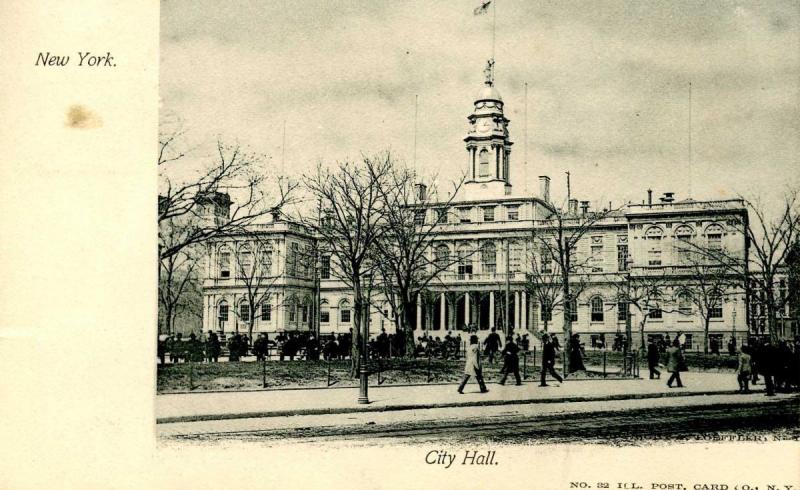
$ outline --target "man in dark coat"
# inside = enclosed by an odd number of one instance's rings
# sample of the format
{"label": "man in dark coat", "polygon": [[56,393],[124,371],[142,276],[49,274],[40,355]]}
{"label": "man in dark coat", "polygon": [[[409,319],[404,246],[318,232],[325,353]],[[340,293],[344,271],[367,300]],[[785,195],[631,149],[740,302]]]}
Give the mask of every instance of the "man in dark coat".
{"label": "man in dark coat", "polygon": [[681,388],[684,386],[680,377],[681,366],[684,362],[683,353],[681,349],[681,345],[678,337],[676,337],[671,347],[667,349],[667,371],[672,374],[667,382],[667,387],[672,388],[672,382],[677,382],[677,387]]}
{"label": "man in dark coat", "polygon": [[585,366],[583,362],[583,358],[579,334],[572,334],[570,341],[570,359],[569,372],[572,373],[585,370]]}
{"label": "man in dark coat", "polygon": [[158,338],[157,343],[157,355],[159,359],[161,365],[165,365],[165,359],[167,347],[166,346],[167,341],[164,339]]}
{"label": "man in dark coat", "polygon": [[229,355],[229,362],[237,362],[240,360],[241,344],[242,340],[241,335],[237,333],[228,341]]}
{"label": "man in dark coat", "polygon": [[544,334],[543,337],[542,364],[540,386],[548,386],[546,382],[546,372],[548,372],[556,379],[560,382],[564,381],[555,370],[554,367],[556,359],[556,351],[555,346],[548,334]]}
{"label": "man in dark coat", "polygon": [[264,361],[266,359],[267,349],[267,343],[268,341],[264,333],[260,333],[258,337],[255,341],[253,345],[253,350],[256,356],[258,362]]}
{"label": "man in dark coat", "polygon": [[221,352],[221,345],[218,337],[216,333],[210,330],[208,332],[208,337],[206,341],[206,356],[209,362],[218,362],[218,359]]}
{"label": "man in dark coat", "polygon": [[514,341],[513,337],[509,335],[507,338],[502,354],[504,359],[504,364],[501,371],[503,375],[499,383],[500,385],[504,385],[508,375],[513,372],[516,382],[517,387],[522,384],[519,372],[519,360],[518,353],[520,349]]}
{"label": "man in dark coat", "polygon": [[655,342],[652,338],[648,343],[647,354],[649,371],[650,379],[660,379],[660,372],[657,368],[660,358],[660,354],[659,349]]}
{"label": "man in dark coat", "polygon": [[496,333],[496,329],[492,328],[490,333],[484,341],[485,350],[485,354],[487,355],[489,363],[492,364],[495,356],[499,350],[501,342],[500,336]]}

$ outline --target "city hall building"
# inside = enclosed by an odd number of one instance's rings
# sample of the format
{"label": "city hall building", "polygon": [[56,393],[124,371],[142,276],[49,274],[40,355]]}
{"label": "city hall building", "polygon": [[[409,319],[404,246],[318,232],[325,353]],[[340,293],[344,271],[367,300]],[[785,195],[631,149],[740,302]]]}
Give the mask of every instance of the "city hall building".
{"label": "city hall building", "polygon": [[[418,220],[442,220],[430,249],[431,258],[458,257],[458,262],[442,273],[417,300],[414,336],[460,334],[471,327],[484,334],[492,327],[512,326],[516,332],[534,335],[543,330],[561,333],[563,309],[543,309],[525,287],[532,254],[539,253],[532,234],[551,232],[556,205],[550,198],[550,178],[541,175],[537,195],[526,195],[514,187],[515,179],[521,180],[512,158],[512,144],[503,99],[493,82],[490,64],[484,85],[477,93],[464,142],[463,162],[468,177],[444,217],[433,201],[418,216]],[[645,337],[685,332],[690,349],[702,348],[704,321],[698,310],[680,291],[691,279],[691,270],[681,255],[680,241],[692,240],[704,246],[723,248],[730,253],[746,253],[746,240],[737,224],[748,215],[742,200],[676,200],[672,192],[654,200],[651,195],[641,204],[629,204],[594,222],[577,245],[577,260],[585,265],[580,272],[581,292],[572,305],[572,327],[588,347],[604,336],[608,345],[616,333],[624,332],[630,314],[634,346],[639,344],[638,326],[644,313],[619,302],[620,292],[629,282],[648,275],[662,275],[670,279],[658,312],[648,312]],[[347,332],[354,326],[352,297],[347,287],[331,274],[330,257],[311,260],[315,237],[300,226],[275,216],[272,222],[253,226],[259,240],[246,237],[209,242],[203,289],[203,331],[247,331],[251,313],[245,283],[238,277],[236,264],[260,267],[269,284],[269,293],[257,304],[254,332],[312,331],[323,334]],[[747,336],[747,306],[743,290],[729,287],[720,306],[710,312],[710,335],[727,340],[732,334],[739,338]],[[370,316],[370,335],[395,332],[394,316],[387,303],[374,298]],[[587,201],[570,200],[564,213],[578,221],[594,212]],[[544,259],[542,267],[550,267]]]}

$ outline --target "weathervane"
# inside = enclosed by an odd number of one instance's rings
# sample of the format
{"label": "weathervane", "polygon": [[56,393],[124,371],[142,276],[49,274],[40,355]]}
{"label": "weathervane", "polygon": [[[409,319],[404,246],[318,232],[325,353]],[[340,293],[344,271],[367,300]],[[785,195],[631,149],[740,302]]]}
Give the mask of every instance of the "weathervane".
{"label": "weathervane", "polygon": [[494,78],[494,62],[495,64],[494,58],[487,60],[487,65],[484,70],[485,80],[485,84],[489,86],[493,86]]}

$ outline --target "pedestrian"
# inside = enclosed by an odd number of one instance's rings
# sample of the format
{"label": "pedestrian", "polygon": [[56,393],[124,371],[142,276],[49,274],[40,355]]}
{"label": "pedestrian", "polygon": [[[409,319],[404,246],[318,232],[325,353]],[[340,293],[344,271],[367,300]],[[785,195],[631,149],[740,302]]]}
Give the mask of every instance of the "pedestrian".
{"label": "pedestrian", "polygon": [[775,380],[778,352],[776,348],[772,346],[770,337],[765,337],[757,356],[757,362],[760,373],[763,377],[766,391],[766,396],[775,396]]}
{"label": "pedestrian", "polygon": [[492,328],[490,333],[484,341],[485,350],[485,354],[487,355],[489,363],[493,364],[495,355],[498,353],[500,347],[501,341],[500,336],[496,332],[496,328]]}
{"label": "pedestrian", "polygon": [[711,353],[715,355],[719,355],[719,342],[716,337],[712,337],[710,343],[710,347]]}
{"label": "pedestrian", "polygon": [[157,340],[157,355],[159,359],[161,365],[165,364],[166,351],[167,349],[166,345],[167,341],[160,336]]}
{"label": "pedestrian", "polygon": [[206,355],[208,362],[218,362],[218,359],[221,352],[221,345],[218,337],[216,333],[209,329],[208,333],[208,337],[206,340]]}
{"label": "pedestrian", "polygon": [[540,387],[549,386],[546,382],[546,374],[547,372],[561,383],[563,380],[561,376],[556,372],[554,368],[556,357],[556,348],[550,336],[545,333],[542,339],[543,343],[541,376],[540,383]]}
{"label": "pedestrian", "polygon": [[685,362],[683,358],[679,337],[676,337],[671,347],[667,349],[667,371],[672,374],[667,382],[667,387],[672,388],[672,382],[677,382],[677,387],[681,388],[684,386],[680,377],[680,373],[682,365]]}
{"label": "pedestrian", "polygon": [[648,363],[650,379],[660,379],[660,372],[657,368],[659,363],[660,358],[660,354],[659,349],[654,339],[650,339],[648,345],[647,353],[648,359]]}
{"label": "pedestrian", "polygon": [[585,371],[585,366],[583,360],[582,350],[579,335],[577,333],[572,335],[570,342],[570,353],[569,374],[579,371]]}
{"label": "pedestrian", "polygon": [[739,393],[748,393],[750,392],[748,384],[749,382],[751,371],[751,357],[749,353],[749,346],[742,346],[740,349],[740,353],[738,359],[738,364],[736,372],[739,386]]}
{"label": "pedestrian", "polygon": [[729,340],[727,344],[729,355],[732,356],[736,355],[736,340],[734,336],[732,335]]}
{"label": "pedestrian", "polygon": [[267,349],[267,339],[264,333],[260,333],[258,337],[255,341],[253,345],[253,350],[256,355],[257,362],[264,361],[266,359]]}
{"label": "pedestrian", "polygon": [[464,373],[462,380],[457,390],[459,394],[463,394],[463,390],[470,377],[474,377],[479,385],[481,394],[490,391],[486,388],[482,374],[479,340],[477,335],[470,335],[470,344],[467,348],[466,353]]}
{"label": "pedestrian", "polygon": [[501,372],[503,375],[499,383],[500,385],[504,385],[508,375],[513,372],[516,382],[517,387],[522,384],[519,372],[519,358],[518,354],[520,349],[518,345],[514,342],[513,336],[509,335],[502,352],[504,363]]}
{"label": "pedestrian", "polygon": [[241,343],[242,339],[240,334],[236,333],[228,342],[229,356],[229,362],[238,362],[240,359],[241,347]]}

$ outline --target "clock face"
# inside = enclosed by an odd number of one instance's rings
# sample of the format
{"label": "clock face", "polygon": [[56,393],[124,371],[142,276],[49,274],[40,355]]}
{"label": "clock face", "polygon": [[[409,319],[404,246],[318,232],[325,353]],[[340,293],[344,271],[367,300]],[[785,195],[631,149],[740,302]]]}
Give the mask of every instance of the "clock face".
{"label": "clock face", "polygon": [[478,121],[476,125],[476,128],[479,133],[486,133],[492,130],[493,124],[491,120],[487,118],[483,118]]}

